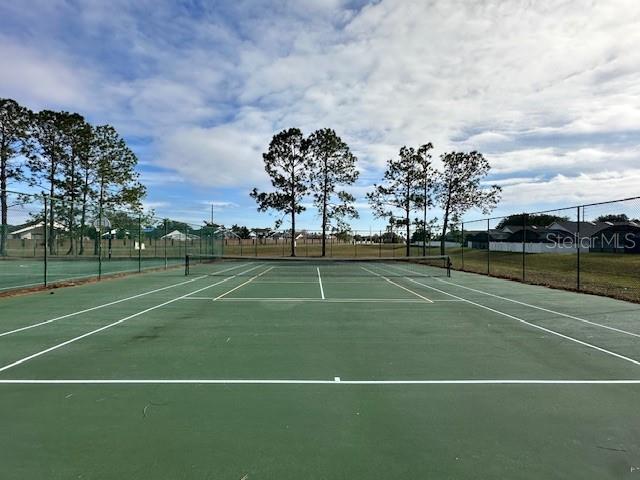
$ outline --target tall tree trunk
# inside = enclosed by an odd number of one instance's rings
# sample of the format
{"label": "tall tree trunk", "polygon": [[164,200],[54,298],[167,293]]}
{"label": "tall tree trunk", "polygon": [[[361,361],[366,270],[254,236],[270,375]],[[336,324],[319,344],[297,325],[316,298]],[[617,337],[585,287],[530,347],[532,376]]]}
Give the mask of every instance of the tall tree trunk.
{"label": "tall tree trunk", "polygon": [[407,210],[406,215],[406,220],[405,218],[406,224],[406,256],[409,257],[410,255],[410,212],[411,211]]}
{"label": "tall tree trunk", "polygon": [[296,211],[295,180],[295,164],[293,164],[291,170],[291,257],[296,257],[295,245],[296,241],[295,236],[295,215]]}
{"label": "tall tree trunk", "polygon": [[103,212],[104,187],[104,182],[101,178],[100,184],[99,203],[99,216],[98,220],[99,224],[99,229],[100,230],[96,229],[96,236],[94,244],[94,255],[99,255],[99,245],[101,241],[101,238],[103,234],[103,225],[102,227],[104,213]]}
{"label": "tall tree trunk", "polygon": [[406,226],[405,224],[406,232],[406,251],[405,256],[408,257],[410,256],[410,224],[411,202],[411,181],[407,178],[406,188],[405,209],[404,207],[405,213],[405,218]]}
{"label": "tall tree trunk", "polygon": [[75,181],[75,163],[72,157],[71,162],[72,162],[70,176],[70,204],[68,221],[70,245],[66,255],[70,255],[75,253],[74,231],[75,225],[75,198],[76,194],[75,189],[76,188]]}
{"label": "tall tree trunk", "polygon": [[56,163],[52,157],[51,161],[51,165],[49,181],[50,183],[49,189],[50,205],[49,228],[49,253],[53,255],[55,250],[55,229],[54,206],[55,181]]}
{"label": "tall tree trunk", "polygon": [[325,199],[323,204],[322,225],[322,249],[321,256],[324,257],[326,256],[326,240],[327,218],[327,207],[326,196],[325,194]]}
{"label": "tall tree trunk", "polygon": [[324,257],[326,256],[326,238],[327,216],[327,206],[328,202],[327,183],[327,174],[328,176],[327,167],[327,162],[325,157],[324,172],[323,199],[322,222],[322,249],[321,256]]}
{"label": "tall tree trunk", "polygon": [[87,168],[85,172],[84,179],[83,189],[82,194],[82,203],[80,225],[80,237],[79,254],[82,255],[84,254],[84,240],[86,225],[86,217],[87,201],[89,189],[89,169]]}
{"label": "tall tree trunk", "polygon": [[295,257],[296,256],[295,245],[296,241],[295,226],[295,209],[294,211],[295,202],[292,202],[291,223],[292,227],[291,228],[291,257]]}
{"label": "tall tree trunk", "polygon": [[1,150],[2,156],[0,159],[0,208],[1,212],[0,229],[0,256],[6,256],[7,252],[8,222],[8,197],[6,189],[7,187],[7,160],[4,155],[5,150],[3,146]]}
{"label": "tall tree trunk", "polygon": [[428,188],[426,180],[424,185],[423,212],[423,236],[422,255],[426,257],[427,239],[427,209],[428,211],[427,198]]}

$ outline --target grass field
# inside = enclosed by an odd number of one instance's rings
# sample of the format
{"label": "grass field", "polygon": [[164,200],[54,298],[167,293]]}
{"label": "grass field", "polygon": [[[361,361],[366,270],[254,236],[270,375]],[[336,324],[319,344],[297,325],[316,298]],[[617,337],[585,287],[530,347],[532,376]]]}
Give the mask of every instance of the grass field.
{"label": "grass field", "polygon": [[[640,255],[604,253],[585,253],[580,256],[580,289],[586,292],[600,294],[638,302],[640,301]],[[577,288],[577,254],[526,254],[525,259],[525,282],[551,286],[558,288],[573,289]],[[463,266],[461,249],[448,249],[446,253],[452,256],[453,268],[485,274],[489,271],[492,275],[519,280],[523,279],[523,260],[522,253],[498,252],[476,249],[464,249],[464,264]]]}
{"label": "grass field", "polygon": [[640,305],[460,272],[444,277],[437,270],[410,271],[402,263],[356,263],[335,268],[331,263],[305,262],[293,266],[256,259],[196,269],[186,278],[174,269],[0,300],[0,345],[0,453],[3,479],[134,478],[174,479],[425,478],[636,478],[640,469],[640,415],[637,404],[640,392]]}

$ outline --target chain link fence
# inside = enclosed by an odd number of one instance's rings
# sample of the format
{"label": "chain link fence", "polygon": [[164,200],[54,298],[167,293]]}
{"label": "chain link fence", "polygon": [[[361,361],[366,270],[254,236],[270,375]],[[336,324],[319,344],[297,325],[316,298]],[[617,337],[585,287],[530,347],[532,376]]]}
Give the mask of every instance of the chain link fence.
{"label": "chain link fence", "polygon": [[[433,256],[440,255],[440,230],[435,229],[425,234],[422,230],[410,229],[408,240],[406,230],[401,227],[396,229],[376,230],[352,230],[336,232],[330,231],[326,232],[325,256],[347,258],[381,257],[388,258],[407,256],[407,243],[409,248],[409,256]],[[224,253],[231,256],[260,257],[291,256],[291,230],[255,229],[251,231],[247,230],[242,237],[232,231],[225,231],[224,246]],[[296,257],[322,257],[322,232],[318,230],[301,229],[295,232],[294,244]],[[447,236],[445,248],[459,247],[459,231]]]}
{"label": "chain link fence", "polygon": [[462,223],[461,241],[459,247],[448,249],[453,261],[452,268],[461,270],[569,290],[575,290],[640,302],[640,197],[537,212],[533,212],[469,221]]}
{"label": "chain link fence", "polygon": [[187,253],[204,253],[218,255],[223,254],[223,237],[218,229],[204,223],[200,225],[123,210],[116,207],[87,202],[7,191],[0,193],[4,207],[0,227],[0,293],[58,284],[100,279],[108,276],[183,266]]}

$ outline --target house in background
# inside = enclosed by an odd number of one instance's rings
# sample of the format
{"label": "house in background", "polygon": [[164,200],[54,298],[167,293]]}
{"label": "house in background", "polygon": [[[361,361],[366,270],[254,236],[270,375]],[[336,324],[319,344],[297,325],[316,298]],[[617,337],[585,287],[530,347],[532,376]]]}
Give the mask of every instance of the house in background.
{"label": "house in background", "polygon": [[609,225],[593,234],[590,238],[590,252],[617,253],[640,253],[640,224],[631,220],[630,222],[618,222],[614,223],[606,222]]}
{"label": "house in background", "polygon": [[162,241],[164,239],[168,240],[185,242],[186,241],[198,240],[200,237],[196,235],[183,232],[175,230],[161,237]]}
{"label": "house in background", "polygon": [[[8,239],[23,240],[37,240],[41,241],[44,240],[44,227],[43,229],[44,222],[40,221],[35,223],[25,225],[15,230],[11,231],[8,235]],[[57,222],[54,223],[54,228],[56,232],[63,232],[67,230],[65,226]]]}
{"label": "house in background", "polygon": [[591,221],[577,222],[576,221],[556,221],[545,227],[537,226],[527,226],[507,225],[500,229],[492,229],[488,231],[465,232],[465,246],[470,248],[504,252],[524,253],[576,253],[579,245],[581,253],[599,252],[606,253],[640,253],[640,222],[635,221],[617,222],[597,222]]}

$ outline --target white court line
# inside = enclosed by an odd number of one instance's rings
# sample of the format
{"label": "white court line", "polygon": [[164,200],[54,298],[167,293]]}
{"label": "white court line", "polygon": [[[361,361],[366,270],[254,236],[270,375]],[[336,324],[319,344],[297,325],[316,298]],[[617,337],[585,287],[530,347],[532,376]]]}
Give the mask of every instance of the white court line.
{"label": "white court line", "polygon": [[[60,316],[34,324],[8,331],[0,333],[0,337],[9,335],[34,328],[54,322],[107,307],[127,301],[131,300],[176,287],[197,281],[207,277],[207,275],[203,275],[192,279],[167,286],[121,299],[96,306]],[[238,265],[218,272],[221,273],[240,267]]]}
{"label": "white court line", "polygon": [[[295,297],[285,298],[279,297],[275,298],[263,297],[234,297],[230,298],[221,298],[218,302],[275,302],[293,302],[304,303],[308,302],[331,303],[414,303],[424,305],[426,301],[410,298],[404,299],[393,298],[391,299],[373,298],[336,298],[324,299],[313,297],[308,298],[302,297]],[[211,301],[215,298],[209,297],[189,297],[181,300],[188,300]],[[442,300],[447,302],[458,301],[456,300]]]}
{"label": "white court line", "polygon": [[582,322],[620,333],[640,338],[640,334],[631,332],[613,327],[588,320],[575,316],[552,310],[513,299],[479,290],[439,279],[435,279],[443,283],[455,286],[478,293],[514,303],[550,313]]}
{"label": "white court line", "polygon": [[19,285],[15,286],[4,287],[0,288],[0,291],[4,290],[8,290],[15,289],[23,288],[31,286],[44,285],[44,281],[40,281],[35,283]]}
{"label": "white court line", "polygon": [[598,380],[587,379],[583,380],[543,379],[477,379],[437,380],[345,380],[338,377],[332,379],[241,379],[53,379],[49,380],[35,379],[6,379],[0,380],[0,385],[7,384],[30,385],[90,385],[94,384],[135,385],[188,385],[217,384],[227,385],[231,384],[258,385],[266,384],[271,385],[279,384],[308,385],[426,385],[640,385],[640,380],[634,379]]}
{"label": "white court line", "polygon": [[259,265],[210,285],[201,288],[186,294],[130,315],[119,320],[76,337],[36,353],[20,359],[10,364],[0,367],[0,372],[3,372],[28,361],[65,346],[125,322],[126,321],[180,300],[191,295],[221,284],[259,267]]}
{"label": "white court line", "polygon": [[[628,331],[602,324],[582,318],[542,307],[530,304],[524,302],[472,288],[438,278],[434,278],[439,282],[454,286],[471,291],[507,301],[556,315],[582,322],[588,324],[606,329],[627,335],[640,338],[640,334]],[[406,269],[394,265],[392,268],[394,268],[405,271]]]}
{"label": "white court line", "polygon": [[470,304],[517,321],[536,329],[544,331],[551,334],[579,344],[631,363],[640,366],[640,361],[634,359],[614,352],[587,342],[572,337],[527,321],[515,316],[469,300],[428,285],[418,282],[410,278],[406,278],[411,282],[463,301]]}
{"label": "white court line", "polygon": [[267,281],[264,280],[260,281],[254,281],[253,284],[276,284],[274,285],[283,284],[314,284],[318,283],[315,280],[311,281],[285,281],[287,280],[279,281]]}
{"label": "white court line", "polygon": [[[225,292],[213,299],[213,301],[217,301],[223,298],[227,295],[250,283],[257,278],[265,274],[274,268],[275,267],[271,267],[267,269],[252,277],[248,280],[241,284],[233,288],[226,292]],[[259,265],[254,268],[257,268],[264,265],[262,264]]]}
{"label": "white court line", "polygon": [[321,297],[324,301],[325,300],[325,296],[323,286],[321,275],[319,268],[320,267],[317,267],[317,271],[319,284],[320,287]]}
{"label": "white court line", "polygon": [[384,279],[388,282],[406,291],[411,293],[416,296],[424,300],[429,303],[433,303],[433,301],[428,298],[423,296],[418,293],[403,286],[378,273],[361,266],[362,269],[379,277]]}

